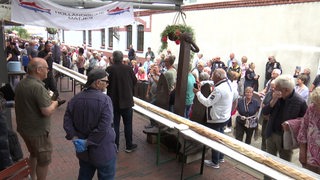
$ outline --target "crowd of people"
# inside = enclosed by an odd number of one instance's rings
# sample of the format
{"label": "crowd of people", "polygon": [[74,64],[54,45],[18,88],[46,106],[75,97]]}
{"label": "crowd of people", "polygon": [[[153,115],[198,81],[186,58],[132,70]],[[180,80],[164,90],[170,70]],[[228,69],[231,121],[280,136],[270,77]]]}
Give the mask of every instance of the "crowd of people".
{"label": "crowd of people", "polygon": [[[55,41],[44,41],[17,42],[9,40],[6,47],[7,61],[21,61],[28,75],[18,83],[15,89],[16,97],[16,114],[18,131],[23,138],[29,151],[32,168],[31,178],[45,179],[51,159],[52,147],[50,136],[50,117],[57,107],[66,102],[60,99],[56,84],[56,75],[51,67],[54,62],[88,76],[84,90],[72,98],[68,103],[64,118],[64,127],[67,139],[73,142],[80,166],[79,177],[90,180],[98,169],[98,177],[104,179],[113,179],[115,174],[116,155],[119,150],[120,122],[121,116],[124,124],[125,144],[125,151],[129,153],[137,149],[137,144],[133,143],[132,135],[134,131],[132,124],[134,87],[141,82],[148,84],[144,96],[150,103],[155,104],[158,98],[157,93],[160,85],[161,77],[165,77],[169,100],[167,110],[175,113],[174,104],[177,75],[176,58],[170,51],[157,57],[150,47],[143,58],[138,58],[131,45],[126,58],[121,51],[114,51],[111,57],[107,57],[97,51],[88,50],[85,46],[76,48],[67,46]],[[316,76],[309,89],[310,75],[310,69],[306,68],[303,72],[297,72],[293,75],[282,75],[281,65],[273,56],[269,56],[266,65],[264,89],[259,92],[259,73],[255,72],[255,64],[249,61],[246,56],[241,57],[241,61],[237,60],[234,53],[230,53],[230,58],[224,63],[219,56],[205,61],[203,54],[198,53],[189,66],[185,104],[185,118],[189,119],[193,111],[198,111],[192,106],[195,98],[208,109],[205,125],[221,133],[233,131],[236,139],[242,142],[245,134],[245,143],[250,144],[253,136],[257,137],[259,122],[262,126],[262,142],[261,149],[288,161],[292,159],[292,149],[283,148],[284,133],[290,130],[290,123],[298,119],[299,128],[295,134],[300,150],[299,160],[303,166],[315,172],[320,174],[319,142],[318,144],[320,101],[320,75]],[[223,153],[212,149],[211,158],[204,161],[206,165],[213,168],[220,168],[219,164],[224,162]],[[201,87],[205,84],[209,84],[212,89],[208,98],[202,94]],[[146,129],[157,128],[157,124],[151,119],[150,124],[145,126]],[[232,130],[232,116],[235,116],[235,124]],[[54,96],[50,96],[47,90],[51,90]],[[258,100],[254,95],[254,91],[259,95]],[[103,93],[107,90],[108,97]]]}

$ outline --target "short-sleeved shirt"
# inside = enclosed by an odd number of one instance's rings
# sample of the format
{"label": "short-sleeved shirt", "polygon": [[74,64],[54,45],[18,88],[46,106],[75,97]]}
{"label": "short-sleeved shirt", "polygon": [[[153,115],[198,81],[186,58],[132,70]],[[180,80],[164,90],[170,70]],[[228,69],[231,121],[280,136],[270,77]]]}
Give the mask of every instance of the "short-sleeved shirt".
{"label": "short-sleeved shirt", "polygon": [[51,99],[49,94],[42,81],[36,79],[31,76],[27,76],[25,79],[21,80],[15,89],[15,109],[17,125],[17,131],[22,134],[29,136],[38,136],[47,134],[50,130],[50,117],[44,116],[41,112],[41,108],[47,107],[51,105]]}
{"label": "short-sleeved shirt", "polygon": [[193,104],[193,100],[195,95],[193,91],[194,85],[194,83],[196,83],[195,77],[190,73],[188,73],[187,84],[186,98],[185,103],[186,105],[190,105]]}
{"label": "short-sleeved shirt", "polygon": [[[50,56],[46,59],[50,72],[52,70],[53,60],[52,56]],[[50,51],[43,50],[38,53],[38,57],[45,58],[43,57],[47,56]]]}
{"label": "short-sleeved shirt", "polygon": [[170,92],[175,89],[176,83],[177,73],[175,69],[173,68],[172,68],[168,70],[164,73],[164,75],[166,79],[168,84],[168,88]]}
{"label": "short-sleeved shirt", "polygon": [[249,117],[255,115],[259,110],[260,106],[257,100],[256,99],[252,99],[247,105],[247,103],[245,98],[241,98],[240,100],[239,98],[238,105],[238,109],[237,107],[238,113],[242,116],[244,116]]}
{"label": "short-sleeved shirt", "polygon": [[316,87],[320,86],[320,75],[317,75],[314,81],[313,80],[313,85]]}

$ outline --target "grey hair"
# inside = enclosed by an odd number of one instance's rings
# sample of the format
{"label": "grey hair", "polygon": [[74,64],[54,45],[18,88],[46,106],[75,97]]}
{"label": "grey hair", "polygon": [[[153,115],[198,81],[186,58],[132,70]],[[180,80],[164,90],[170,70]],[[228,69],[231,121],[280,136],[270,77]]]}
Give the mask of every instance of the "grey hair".
{"label": "grey hair", "polygon": [[315,104],[318,105],[320,105],[320,87],[316,87],[312,92],[310,96],[310,101]]}
{"label": "grey hair", "polygon": [[295,85],[294,79],[293,79],[292,75],[281,75],[277,77],[274,81],[276,86],[282,89],[282,88],[286,88],[290,90],[293,90]]}
{"label": "grey hair", "polygon": [[279,69],[274,69],[273,72],[279,75],[281,75],[281,70]]}
{"label": "grey hair", "polygon": [[114,51],[113,54],[113,61],[116,63],[122,62],[123,60],[123,53],[122,52],[117,50],[118,51]]}
{"label": "grey hair", "polygon": [[251,86],[249,86],[247,87],[246,87],[244,92],[248,91],[249,89],[252,93],[254,90]]}
{"label": "grey hair", "polygon": [[168,59],[169,64],[172,66],[174,64],[175,60],[176,57],[173,55],[169,55],[171,56],[167,56],[166,59],[167,61]]}
{"label": "grey hair", "polygon": [[213,73],[213,77],[214,76],[218,78],[223,79],[227,78],[227,76],[225,70],[221,68],[217,68]]}
{"label": "grey hair", "polygon": [[298,75],[297,79],[301,79],[299,80],[303,81],[303,83],[305,83],[307,79],[307,75],[299,74],[301,75]]}
{"label": "grey hair", "polygon": [[210,79],[210,75],[206,72],[201,72],[199,76],[200,81],[210,80],[208,79]]}

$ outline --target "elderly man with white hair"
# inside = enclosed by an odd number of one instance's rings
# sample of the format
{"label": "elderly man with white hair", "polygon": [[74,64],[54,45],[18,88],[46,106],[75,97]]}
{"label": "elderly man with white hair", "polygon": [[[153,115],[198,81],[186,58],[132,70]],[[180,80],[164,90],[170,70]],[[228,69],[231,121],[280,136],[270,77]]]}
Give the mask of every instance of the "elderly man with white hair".
{"label": "elderly man with white hair", "polygon": [[279,76],[281,75],[281,70],[279,69],[274,69],[272,72],[271,77],[266,84],[265,88],[260,92],[259,91],[259,95],[264,97],[266,93],[268,93],[270,89],[270,83]]}
{"label": "elderly man with white hair", "polygon": [[[267,152],[275,156],[279,153],[279,157],[290,162],[291,161],[293,150],[287,150],[283,148],[283,133],[284,131],[281,124],[287,120],[294,119],[299,117],[303,117],[307,109],[307,105],[305,101],[294,89],[295,84],[292,75],[281,75],[274,80],[275,88],[270,102],[264,106],[262,111],[264,115],[270,115],[267,125],[266,130],[266,144]],[[267,177],[264,179],[268,179]]]}
{"label": "elderly man with white hair", "polygon": [[97,61],[95,65],[94,69],[101,69],[106,70],[106,62],[102,57],[100,53],[97,53],[96,58],[97,56]]}
{"label": "elderly man with white hair", "polygon": [[[224,69],[218,68],[213,72],[212,79],[214,82],[214,88],[211,94],[206,98],[201,92],[199,88],[194,88],[193,90],[197,97],[200,103],[207,107],[210,112],[207,119],[206,126],[219,132],[224,134],[224,127],[228,122],[231,115],[232,110],[236,107],[237,97],[238,99],[238,93],[236,89],[232,88],[231,83],[228,81],[226,73]],[[210,160],[205,160],[205,165],[216,169],[220,168],[219,163],[224,162],[224,155],[220,152],[212,149],[212,156]]]}

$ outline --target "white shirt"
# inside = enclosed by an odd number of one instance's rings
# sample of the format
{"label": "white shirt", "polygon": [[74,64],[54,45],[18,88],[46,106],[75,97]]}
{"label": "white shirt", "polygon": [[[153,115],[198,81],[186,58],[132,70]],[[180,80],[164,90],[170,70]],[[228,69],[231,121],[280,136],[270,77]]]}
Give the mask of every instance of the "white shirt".
{"label": "white shirt", "polygon": [[104,69],[105,71],[106,67],[106,63],[104,59],[99,60],[101,61],[97,61],[96,66],[95,64],[95,69]]}
{"label": "white shirt", "polygon": [[224,79],[224,80],[219,81],[215,86],[213,91],[207,98],[202,95],[200,91],[196,93],[196,95],[200,103],[207,107],[212,107],[210,110],[210,115],[212,119],[207,119],[208,124],[209,123],[222,123],[228,121],[231,116],[232,105],[234,101],[238,98],[238,92],[234,89],[233,88],[231,84],[228,80]]}

